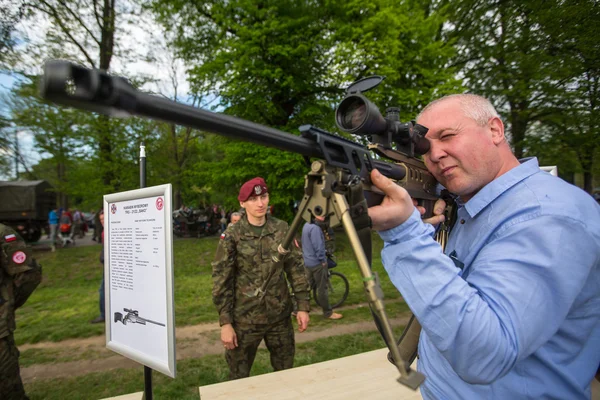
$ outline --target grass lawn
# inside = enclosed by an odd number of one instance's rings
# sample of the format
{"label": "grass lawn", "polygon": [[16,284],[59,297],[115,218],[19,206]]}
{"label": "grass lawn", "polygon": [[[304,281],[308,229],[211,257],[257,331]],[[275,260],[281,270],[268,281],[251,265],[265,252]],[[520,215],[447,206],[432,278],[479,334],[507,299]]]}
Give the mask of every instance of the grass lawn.
{"label": "grass lawn", "polygon": [[[36,257],[43,267],[43,281],[25,305],[17,313],[17,330],[14,334],[18,344],[46,341],[60,341],[71,338],[81,338],[104,334],[104,324],[91,325],[89,321],[98,315],[98,289],[102,275],[102,269],[98,259],[100,245],[84,247],[61,249],[54,253],[36,253]],[[210,322],[217,322],[217,314],[211,300],[211,263],[219,238],[217,237],[198,239],[182,239],[174,241],[175,308],[176,326],[182,326]],[[354,260],[352,250],[344,234],[341,232],[337,234],[336,252],[338,263],[336,270],[345,274],[350,281],[350,293],[345,305],[357,304],[366,302],[361,276]],[[386,299],[396,299],[400,296],[387,277],[380,260],[381,241],[375,233],[373,239],[373,270],[379,273]],[[367,310],[352,311],[348,317],[356,313],[356,318],[348,318],[348,322],[370,317]],[[316,312],[313,320],[317,327],[319,324]]]}

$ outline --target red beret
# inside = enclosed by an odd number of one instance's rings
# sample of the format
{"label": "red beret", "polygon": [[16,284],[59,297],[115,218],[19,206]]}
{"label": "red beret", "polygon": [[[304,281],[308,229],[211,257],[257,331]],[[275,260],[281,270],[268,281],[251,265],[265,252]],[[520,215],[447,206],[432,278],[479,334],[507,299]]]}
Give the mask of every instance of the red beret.
{"label": "red beret", "polygon": [[256,177],[246,182],[241,186],[240,191],[237,199],[241,202],[247,201],[249,197],[254,196],[258,196],[263,194],[268,193],[268,189],[264,180],[264,179],[260,177]]}

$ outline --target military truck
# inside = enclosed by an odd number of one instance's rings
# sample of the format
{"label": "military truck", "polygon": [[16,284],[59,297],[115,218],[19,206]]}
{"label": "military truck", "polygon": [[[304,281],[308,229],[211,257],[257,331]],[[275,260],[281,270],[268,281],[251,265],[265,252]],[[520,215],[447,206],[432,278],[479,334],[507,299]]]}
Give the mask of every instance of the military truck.
{"label": "military truck", "polygon": [[39,240],[43,231],[48,224],[48,215],[50,211],[56,207],[56,195],[51,185],[46,180],[36,180],[34,181],[0,181],[0,222],[13,228],[28,242],[34,242]]}

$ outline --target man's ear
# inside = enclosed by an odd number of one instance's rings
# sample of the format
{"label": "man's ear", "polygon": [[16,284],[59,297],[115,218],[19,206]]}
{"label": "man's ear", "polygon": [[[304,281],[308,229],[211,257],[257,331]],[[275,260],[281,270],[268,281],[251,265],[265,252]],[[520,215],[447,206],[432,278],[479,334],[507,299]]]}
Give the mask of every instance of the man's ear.
{"label": "man's ear", "polygon": [[505,141],[504,125],[502,121],[499,117],[494,117],[489,120],[488,125],[490,129],[492,136],[493,144],[498,145]]}
{"label": "man's ear", "polygon": [[240,206],[240,207],[245,208],[244,206],[244,202],[239,201],[241,202],[239,202]]}

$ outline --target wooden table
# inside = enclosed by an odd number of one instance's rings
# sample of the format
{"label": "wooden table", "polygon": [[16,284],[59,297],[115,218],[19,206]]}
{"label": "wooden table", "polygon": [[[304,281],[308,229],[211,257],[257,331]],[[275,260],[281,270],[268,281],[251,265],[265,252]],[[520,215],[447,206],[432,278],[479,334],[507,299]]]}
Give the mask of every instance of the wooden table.
{"label": "wooden table", "polygon": [[316,399],[331,400],[363,399],[374,400],[422,400],[419,390],[414,391],[400,384],[396,380],[399,376],[398,370],[387,361],[388,350],[385,348],[378,350],[292,369],[226,382],[199,387],[201,400],[300,400]]}

